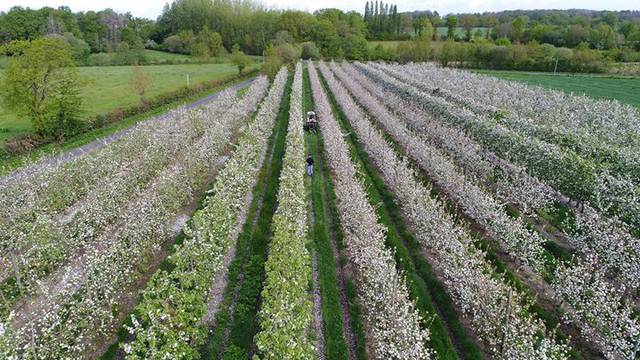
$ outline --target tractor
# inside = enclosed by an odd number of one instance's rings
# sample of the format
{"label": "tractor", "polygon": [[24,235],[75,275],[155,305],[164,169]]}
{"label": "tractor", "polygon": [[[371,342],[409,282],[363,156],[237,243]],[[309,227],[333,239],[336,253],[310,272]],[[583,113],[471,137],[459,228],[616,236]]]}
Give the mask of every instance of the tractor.
{"label": "tractor", "polygon": [[308,132],[316,132],[317,130],[318,123],[316,114],[312,111],[308,111],[306,121],[304,125],[304,130]]}

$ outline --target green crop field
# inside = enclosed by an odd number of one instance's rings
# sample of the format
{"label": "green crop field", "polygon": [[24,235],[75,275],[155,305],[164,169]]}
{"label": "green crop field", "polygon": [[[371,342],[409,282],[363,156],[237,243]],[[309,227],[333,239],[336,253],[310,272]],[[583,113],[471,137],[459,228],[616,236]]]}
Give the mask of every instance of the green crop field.
{"label": "green crop field", "polygon": [[[132,72],[132,66],[109,66],[105,67],[78,67],[80,75],[86,83],[81,92],[84,102],[83,109],[85,118],[90,118],[99,114],[106,113],[119,107],[125,107],[133,105],[139,101],[138,97],[130,84],[130,79]],[[176,90],[187,84],[187,75],[189,75],[191,85],[235,74],[237,70],[232,64],[195,64],[193,65],[164,65],[144,66],[143,68],[152,78],[152,84],[146,96],[151,97],[164,93]],[[0,144],[10,137],[31,131],[31,124],[26,120],[20,119],[13,113],[0,106]]]}
{"label": "green crop field", "polygon": [[478,73],[494,76],[502,79],[521,82],[530,85],[538,85],[547,88],[554,89],[576,94],[583,94],[592,97],[602,99],[615,99],[621,102],[640,107],[640,78],[632,77],[627,78],[592,75],[566,75],[568,74],[555,75],[544,73],[540,74],[504,71],[487,71],[483,70]]}

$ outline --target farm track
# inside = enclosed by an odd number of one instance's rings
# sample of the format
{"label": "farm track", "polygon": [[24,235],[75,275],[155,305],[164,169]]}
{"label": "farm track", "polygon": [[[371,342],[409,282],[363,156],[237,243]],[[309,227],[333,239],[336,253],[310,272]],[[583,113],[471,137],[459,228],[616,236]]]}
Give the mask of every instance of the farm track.
{"label": "farm track", "polygon": [[[488,357],[488,353],[482,350],[482,346],[468,326],[461,327],[460,313],[459,309],[452,309],[452,303],[450,299],[443,299],[443,286],[433,274],[433,269],[424,253],[420,250],[416,241],[407,229],[405,222],[400,214],[395,200],[378,173],[374,165],[364,150],[342,110],[328,84],[324,81],[325,88],[334,107],[337,111],[336,117],[352,147],[352,153],[362,167],[363,178],[369,189],[370,202],[376,206],[378,215],[389,230],[387,244],[396,254],[397,267],[407,273],[407,284],[414,284],[409,286],[411,296],[424,311],[423,315],[437,317],[437,325],[433,325],[433,320],[428,321],[433,340],[435,332],[439,333],[437,344],[431,344],[441,359],[475,359]],[[449,303],[446,310],[442,307]]]}
{"label": "farm track", "polygon": [[[319,279],[318,276],[318,255],[314,248],[311,254],[312,278],[313,317],[313,328],[315,332],[315,338],[314,345],[316,349],[316,355],[319,360],[325,360],[325,337],[322,316],[322,302]],[[310,209],[310,221],[311,227],[315,226],[315,221],[313,211],[313,200],[311,200]]]}
{"label": "farm track", "polygon": [[[346,282],[349,277],[347,268],[348,264],[342,264],[341,251],[336,238],[336,230],[339,225],[334,222],[335,217],[333,208],[329,206],[329,198],[328,189],[322,185],[320,194],[325,212],[323,215],[327,220],[326,226],[329,234],[333,260],[336,268],[337,280],[337,286],[339,290],[339,300],[342,312],[342,331],[347,347],[349,360],[355,360],[357,357],[357,343],[352,326],[352,317],[350,311],[350,300],[347,295]],[[319,151],[313,154],[315,163],[314,168],[317,168],[317,172],[323,172],[322,177],[325,178],[327,169],[325,165],[322,153]],[[319,135],[315,134],[308,137],[313,141],[312,136],[318,142]],[[321,176],[317,173],[313,176]]]}
{"label": "farm track", "polygon": [[[24,180],[44,168],[48,166],[60,164],[70,161],[83,155],[101,148],[114,142],[126,136],[132,132],[136,125],[116,132],[108,136],[96,140],[53,157],[48,157],[22,169],[0,177],[0,187],[8,185],[19,180]],[[183,109],[193,109],[215,100],[226,90],[231,90],[236,91],[246,88],[251,85],[255,78],[251,78],[230,86],[210,95],[191,103],[183,105]],[[163,121],[167,119],[168,112],[144,121],[144,123],[158,121]]]}
{"label": "farm track", "polygon": [[257,313],[259,309],[261,291],[264,280],[264,263],[267,258],[268,244],[271,237],[271,230],[272,217],[276,209],[277,203],[276,199],[287,131],[289,98],[292,76],[290,74],[280,105],[280,109],[269,143],[258,181],[254,187],[252,203],[236,248],[235,258],[231,263],[222,300],[211,324],[212,334],[202,352],[205,358],[222,359],[227,351],[243,351],[251,357],[256,350],[253,338],[258,330]]}
{"label": "farm track", "polygon": [[[422,166],[408,156],[409,161],[425,180],[435,189],[438,194],[444,195],[442,198],[449,206],[465,223],[470,225],[474,233],[484,245],[489,254],[488,260],[496,266],[516,277],[524,285],[527,292],[531,295],[539,314],[551,329],[558,324],[560,332],[568,338],[573,349],[580,353],[573,356],[586,359],[602,359],[602,354],[594,347],[593,343],[584,338],[575,324],[569,324],[560,321],[562,310],[553,299],[553,291],[550,286],[543,278],[530,268],[523,266],[512,256],[503,250],[496,244],[496,240],[487,233],[486,229],[473,218],[465,213],[457,202],[438,183],[433,181]],[[552,234],[544,229],[550,224],[538,218],[534,226],[546,240],[555,242],[563,248],[567,246],[557,234]],[[402,148],[392,138],[392,141],[398,149]],[[506,264],[508,270],[503,269]],[[403,149],[398,151],[406,153]]]}
{"label": "farm track", "polygon": [[[353,323],[354,319],[351,313],[351,307],[346,284],[346,270],[341,257],[340,252],[343,246],[338,244],[338,237],[340,232],[333,202],[334,195],[329,170],[325,161],[322,139],[318,133],[305,133],[305,139],[307,151],[314,159],[314,177],[307,181],[307,187],[311,193],[311,208],[310,213],[313,219],[313,245],[315,257],[322,269],[319,274],[319,283],[322,323],[324,352],[323,356],[329,359],[344,359],[355,360],[361,358],[363,353],[358,351],[357,337],[354,333]],[[304,69],[304,113],[311,111],[315,108],[313,102],[307,69]]]}

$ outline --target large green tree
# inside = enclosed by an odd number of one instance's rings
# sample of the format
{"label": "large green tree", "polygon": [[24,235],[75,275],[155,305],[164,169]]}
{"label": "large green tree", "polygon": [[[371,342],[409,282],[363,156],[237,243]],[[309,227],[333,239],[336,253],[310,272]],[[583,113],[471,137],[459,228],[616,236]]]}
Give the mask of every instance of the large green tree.
{"label": "large green tree", "polygon": [[455,34],[456,28],[458,24],[458,20],[457,16],[453,15],[449,15],[446,17],[447,33],[447,37],[452,40],[455,36]]}
{"label": "large green tree", "polygon": [[527,23],[527,17],[521,16],[512,21],[510,31],[510,36],[511,40],[517,44],[523,39],[524,34]]}
{"label": "large green tree", "polygon": [[7,45],[7,50],[13,54],[12,58],[7,67],[0,87],[3,104],[9,109],[14,111],[21,117],[30,120],[35,132],[45,137],[60,137],[77,131],[81,124],[80,118],[82,101],[79,95],[79,79],[68,43],[61,38],[42,38],[30,41],[15,41]]}
{"label": "large green tree", "polygon": [[460,24],[465,30],[466,37],[467,41],[471,41],[472,39],[472,31],[474,27],[475,27],[477,23],[477,19],[475,15],[467,14],[460,17]]}

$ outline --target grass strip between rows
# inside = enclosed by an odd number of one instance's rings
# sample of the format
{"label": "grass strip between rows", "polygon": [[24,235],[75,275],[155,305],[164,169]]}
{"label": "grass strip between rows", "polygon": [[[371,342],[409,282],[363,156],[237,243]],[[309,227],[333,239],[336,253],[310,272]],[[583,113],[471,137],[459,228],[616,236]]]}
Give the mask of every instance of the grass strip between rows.
{"label": "grass strip between rows", "polygon": [[[338,252],[343,247],[337,219],[333,213],[333,201],[334,197],[331,178],[327,176],[328,169],[322,155],[323,151],[322,138],[316,133],[305,133],[307,153],[312,155],[316,163],[314,177],[306,182],[307,190],[313,200],[315,220],[314,226],[311,232],[313,243],[317,256],[318,275],[320,287],[325,347],[325,355],[327,359],[345,360],[349,358],[348,348],[344,338],[341,306],[339,298],[338,278],[336,267],[342,265],[335,263],[333,253],[332,237],[336,238],[339,247]],[[307,69],[305,67],[303,81],[303,101],[304,113],[314,110],[314,104]],[[352,313],[357,320],[359,309],[356,308]],[[364,345],[359,352],[363,355],[359,359],[364,359]],[[357,306],[354,301],[350,300],[351,303]],[[357,342],[363,344],[363,341]]]}

